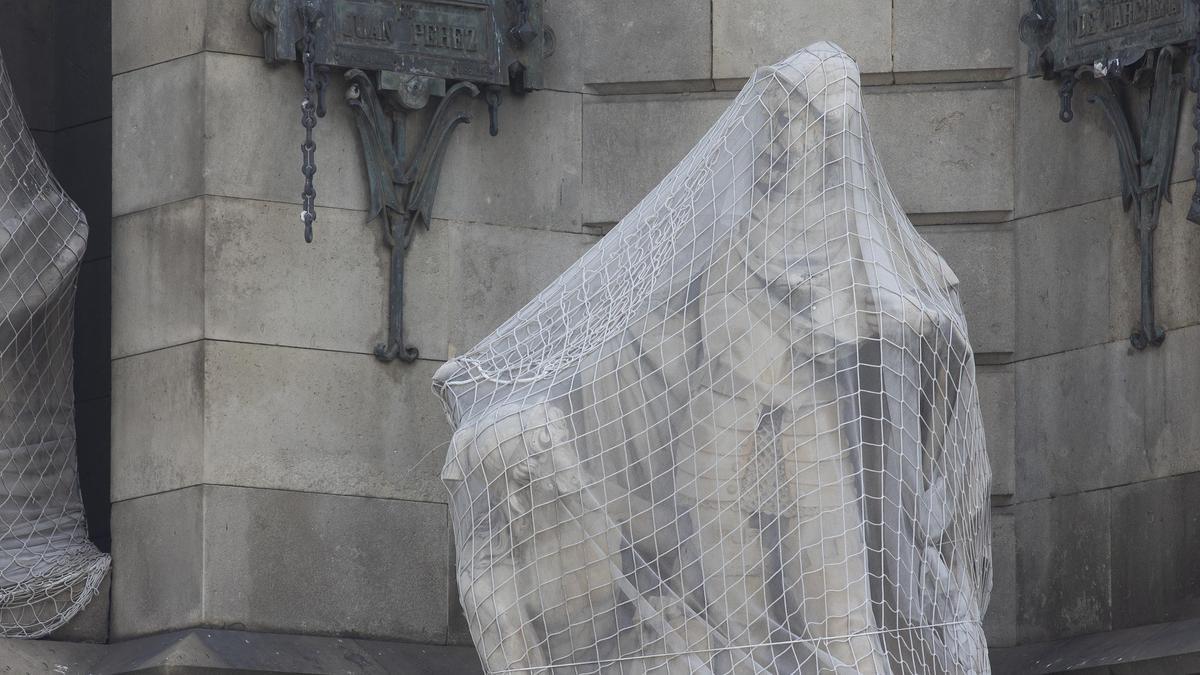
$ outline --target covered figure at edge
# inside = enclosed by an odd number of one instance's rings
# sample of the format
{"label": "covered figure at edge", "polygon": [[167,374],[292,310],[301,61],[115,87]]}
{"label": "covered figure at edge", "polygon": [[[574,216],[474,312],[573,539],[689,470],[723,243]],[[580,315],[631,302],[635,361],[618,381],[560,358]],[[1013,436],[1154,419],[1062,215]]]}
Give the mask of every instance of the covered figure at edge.
{"label": "covered figure at edge", "polygon": [[84,214],[69,197],[50,170],[24,120],[3,61],[0,56],[0,317],[0,527],[0,637],[42,638],[72,619],[97,593],[111,562],[88,538],[77,472],[72,350],[75,289],[88,231]]}
{"label": "covered figure at edge", "polygon": [[462,603],[483,662],[490,673],[986,673],[989,669],[981,623],[991,585],[988,467],[970,349],[953,273],[916,232],[886,184],[863,114],[859,72],[852,59],[831,43],[819,43],[757,73],[698,145],[621,223],[563,275],[474,349],[442,366],[433,383],[456,430],[442,475],[451,493]]}

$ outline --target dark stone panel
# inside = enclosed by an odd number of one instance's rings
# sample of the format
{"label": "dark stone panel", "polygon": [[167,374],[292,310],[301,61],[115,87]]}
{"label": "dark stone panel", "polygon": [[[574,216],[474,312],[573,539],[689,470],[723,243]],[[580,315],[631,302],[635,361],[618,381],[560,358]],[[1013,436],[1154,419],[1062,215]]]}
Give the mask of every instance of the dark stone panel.
{"label": "dark stone panel", "polygon": [[1200,617],[1200,510],[1197,506],[1200,495],[1200,472],[1116,488],[1112,492],[1112,595],[1114,628],[1120,628]]}
{"label": "dark stone panel", "polygon": [[1096,491],[1020,504],[1014,507],[1017,548],[1016,556],[1018,593],[1017,626],[1019,643],[1044,641],[1064,637],[1109,630],[1112,624],[1110,590],[1109,491]]}
{"label": "dark stone panel", "polygon": [[57,129],[63,129],[102,119],[111,116],[111,2],[92,0],[57,0],[54,4],[56,113]]}
{"label": "dark stone panel", "polygon": [[111,552],[110,499],[110,445],[111,399],[105,397],[77,404],[75,412],[76,422],[77,450],[80,483],[90,539],[103,551]]}
{"label": "dark stone panel", "polygon": [[[0,48],[14,91],[27,123],[32,129],[51,131],[57,128],[55,117],[55,99],[53,3],[38,0],[0,0]],[[107,9],[108,3],[94,3],[103,4]]]}
{"label": "dark stone panel", "polygon": [[111,389],[110,345],[111,341],[111,292],[110,259],[104,258],[84,263],[80,265],[75,304],[75,333],[74,346],[75,398],[80,402],[109,396]]}
{"label": "dark stone panel", "polygon": [[111,153],[112,149],[111,118],[98,120],[54,133],[53,154],[48,156],[53,171],[67,193],[84,212],[87,217],[89,228],[88,242],[84,260],[93,260],[110,257],[111,253],[112,171]]}
{"label": "dark stone panel", "polygon": [[[352,638],[387,639],[443,645],[447,637],[448,539],[448,512],[444,504],[223,486],[204,486],[204,532],[191,544],[203,548],[203,625],[284,633],[321,634]],[[160,621],[148,616],[146,633],[160,631]]]}

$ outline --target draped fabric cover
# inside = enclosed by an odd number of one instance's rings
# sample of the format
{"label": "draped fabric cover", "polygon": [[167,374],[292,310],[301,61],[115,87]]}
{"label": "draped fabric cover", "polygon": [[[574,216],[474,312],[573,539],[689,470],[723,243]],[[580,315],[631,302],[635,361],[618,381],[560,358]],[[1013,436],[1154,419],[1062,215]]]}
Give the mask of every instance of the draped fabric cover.
{"label": "draped fabric cover", "polygon": [[78,267],[86,245],[87,220],[52,175],[24,121],[0,57],[0,636],[41,638],[73,617],[97,592],[109,565],[109,557],[98,551],[88,539],[77,476],[72,374],[73,308]]}
{"label": "draped fabric cover", "polygon": [[989,668],[981,621],[991,586],[988,469],[972,357],[953,272],[914,230],[887,184],[869,136],[857,65],[835,45],[820,42],[754,75],[726,112],[679,165],[616,227],[548,288],[472,350],[441,367],[433,382],[455,431],[443,472],[451,497],[461,601],[482,661],[490,673],[986,673]]}

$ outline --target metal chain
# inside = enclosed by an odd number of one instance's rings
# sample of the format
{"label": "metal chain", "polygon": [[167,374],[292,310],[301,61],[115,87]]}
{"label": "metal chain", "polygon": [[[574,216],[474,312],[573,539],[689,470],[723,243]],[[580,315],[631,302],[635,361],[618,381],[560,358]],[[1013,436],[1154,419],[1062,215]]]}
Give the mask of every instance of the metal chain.
{"label": "metal chain", "polygon": [[315,208],[315,200],[316,192],[313,180],[316,172],[315,159],[315,142],[313,138],[313,130],[317,123],[317,117],[324,117],[324,73],[318,74],[315,62],[315,35],[317,24],[322,17],[321,13],[312,2],[306,2],[299,8],[303,20],[302,55],[304,96],[301,103],[301,123],[305,130],[305,139],[301,146],[302,154],[302,173],[305,180],[302,192],[303,205],[301,215],[301,219],[304,224],[304,236],[306,242],[311,243],[313,239],[313,223],[316,219]]}

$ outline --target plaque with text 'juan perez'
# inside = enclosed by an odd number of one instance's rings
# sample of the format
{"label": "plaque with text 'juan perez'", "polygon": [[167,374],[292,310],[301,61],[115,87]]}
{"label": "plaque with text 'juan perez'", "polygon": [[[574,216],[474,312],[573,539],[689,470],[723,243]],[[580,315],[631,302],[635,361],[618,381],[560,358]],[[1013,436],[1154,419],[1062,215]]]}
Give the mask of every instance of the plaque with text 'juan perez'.
{"label": "plaque with text 'juan perez'", "polygon": [[317,64],[374,71],[386,71],[494,85],[509,85],[510,65],[520,62],[526,88],[539,88],[543,47],[540,0],[275,0],[264,3],[271,7],[259,20],[273,28],[274,40],[268,39],[269,61],[297,60],[296,45],[302,36],[299,6],[308,1],[320,10],[321,25],[316,35],[315,56]]}
{"label": "plaque with text 'juan perez'", "polygon": [[1150,49],[1187,43],[1194,39],[1200,26],[1200,11],[1196,0],[1051,0],[1043,3],[1047,21],[1043,23],[1042,54],[1050,70],[1059,72],[1097,64],[1127,66],[1138,60]]}

